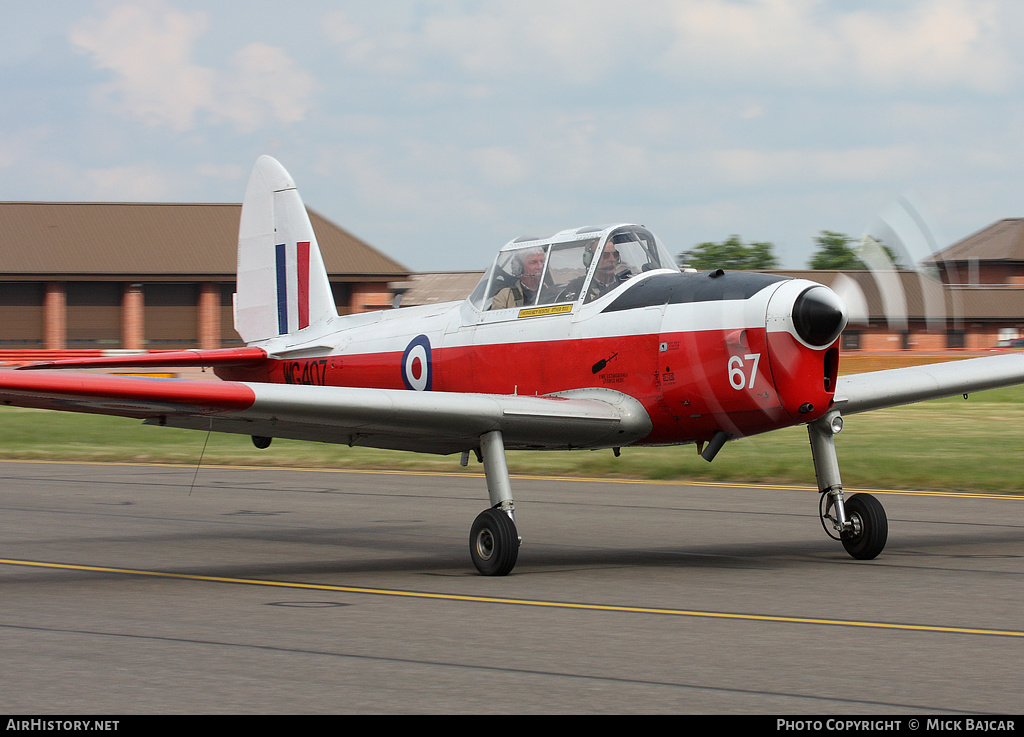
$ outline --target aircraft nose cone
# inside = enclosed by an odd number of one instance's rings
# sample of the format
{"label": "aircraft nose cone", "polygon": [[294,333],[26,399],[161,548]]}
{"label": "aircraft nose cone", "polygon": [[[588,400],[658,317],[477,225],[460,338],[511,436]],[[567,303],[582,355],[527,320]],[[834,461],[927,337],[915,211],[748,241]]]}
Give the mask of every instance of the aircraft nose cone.
{"label": "aircraft nose cone", "polygon": [[827,346],[837,338],[847,324],[847,313],[845,304],[833,291],[823,286],[815,286],[807,289],[798,296],[794,303],[792,314],[794,326],[798,335],[808,344],[814,346]]}

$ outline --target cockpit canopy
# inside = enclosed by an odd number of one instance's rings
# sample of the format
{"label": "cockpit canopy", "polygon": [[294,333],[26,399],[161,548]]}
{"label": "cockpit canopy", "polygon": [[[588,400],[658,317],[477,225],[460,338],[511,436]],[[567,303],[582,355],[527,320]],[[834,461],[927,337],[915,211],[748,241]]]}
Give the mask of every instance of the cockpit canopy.
{"label": "cockpit canopy", "polygon": [[679,270],[671,256],[657,238],[645,228],[635,225],[617,225],[602,227],[588,227],[560,232],[548,238],[520,238],[503,245],[491,267],[483,277],[469,298],[474,307],[482,311],[577,302],[590,302],[616,289],[638,274],[658,269]]}

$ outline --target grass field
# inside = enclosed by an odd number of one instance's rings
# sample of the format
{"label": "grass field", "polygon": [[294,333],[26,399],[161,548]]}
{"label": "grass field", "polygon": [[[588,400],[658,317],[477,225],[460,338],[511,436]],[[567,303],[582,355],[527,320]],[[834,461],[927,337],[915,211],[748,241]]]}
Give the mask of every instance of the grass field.
{"label": "grass field", "polygon": [[[967,401],[959,397],[851,416],[836,441],[846,487],[970,490],[1018,493],[1024,490],[1024,386],[973,394]],[[620,459],[609,451],[545,452],[509,452],[508,463],[512,474],[693,480],[745,481],[815,485],[806,427],[797,427],[728,443],[711,465],[700,458],[693,445],[667,448],[623,448]],[[145,426],[138,421],[74,413],[63,413],[0,407],[0,459],[163,462],[198,464],[208,434],[202,432]],[[480,474],[483,468],[473,459],[465,470],[458,465],[458,456],[436,456],[275,439],[270,449],[258,451],[247,436],[211,434],[202,459],[203,465],[238,465],[378,469],[439,470]]]}

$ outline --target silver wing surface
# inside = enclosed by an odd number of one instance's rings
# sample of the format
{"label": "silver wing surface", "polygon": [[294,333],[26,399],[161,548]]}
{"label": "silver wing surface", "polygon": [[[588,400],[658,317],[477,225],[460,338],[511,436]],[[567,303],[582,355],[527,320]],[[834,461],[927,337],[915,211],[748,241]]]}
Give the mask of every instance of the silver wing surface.
{"label": "silver wing surface", "polygon": [[915,367],[885,370],[847,376],[838,379],[833,406],[844,415],[1017,384],[1024,383],[1024,353],[952,361]]}
{"label": "silver wing surface", "polygon": [[567,449],[612,447],[636,442],[651,433],[651,420],[639,402],[623,394],[605,389],[583,389],[550,396],[495,395],[218,381],[161,379],[77,373],[0,371],[0,402],[8,405],[115,415],[142,419],[148,424],[224,432],[446,454],[479,447],[481,434],[501,430],[506,449]]}

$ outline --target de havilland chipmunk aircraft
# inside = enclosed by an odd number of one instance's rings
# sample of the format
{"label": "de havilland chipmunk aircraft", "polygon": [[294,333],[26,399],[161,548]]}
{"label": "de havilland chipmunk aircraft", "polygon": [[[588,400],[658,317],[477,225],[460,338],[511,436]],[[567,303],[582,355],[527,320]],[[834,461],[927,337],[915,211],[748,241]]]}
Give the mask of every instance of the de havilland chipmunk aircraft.
{"label": "de havilland chipmunk aircraft", "polygon": [[520,545],[505,449],[619,449],[626,446],[692,444],[710,462],[727,441],[797,424],[807,425],[820,498],[819,513],[826,530],[856,559],[872,559],[884,549],[888,528],[883,506],[868,493],[844,496],[834,440],[847,414],[1024,382],[1024,353],[839,377],[839,338],[848,320],[844,303],[834,292],[816,282],[748,272],[681,272],[660,241],[644,227],[628,224],[571,229],[544,238],[519,238],[504,245],[470,297],[461,302],[338,316],[312,226],[291,177],[275,159],[260,157],[249,179],[240,220],[234,322],[246,347],[58,361],[24,367],[34,369],[210,365],[222,381],[160,379],[50,370],[0,372],[0,403],[19,406],[109,414],[142,419],[148,424],[245,434],[261,449],[278,437],[442,454],[474,454],[484,465],[489,505],[470,526],[470,556],[484,575],[506,575],[514,568]]}

